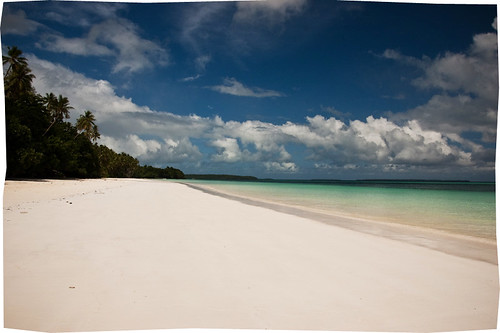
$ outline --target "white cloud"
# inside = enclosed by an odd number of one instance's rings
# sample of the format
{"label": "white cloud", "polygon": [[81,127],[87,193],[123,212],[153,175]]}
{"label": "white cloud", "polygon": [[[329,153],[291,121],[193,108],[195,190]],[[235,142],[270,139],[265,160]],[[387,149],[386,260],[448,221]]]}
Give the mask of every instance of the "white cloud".
{"label": "white cloud", "polygon": [[208,87],[213,90],[224,94],[228,94],[237,96],[252,97],[260,98],[273,97],[280,97],[284,95],[279,92],[272,90],[268,90],[256,87],[247,87],[233,78],[225,78],[223,83],[224,84]]}
{"label": "white cloud", "polygon": [[[116,61],[112,69],[113,73],[123,72],[128,73],[133,73],[159,65],[163,66],[169,64],[169,55],[166,49],[154,42],[141,37],[139,28],[128,20],[120,18],[115,13],[124,8],[124,4],[94,4],[76,3],[71,6],[64,6],[56,4],[48,4],[44,19],[52,20],[64,25],[76,26],[86,29],[87,33],[80,37],[69,38],[53,31],[41,24],[26,17],[26,13],[22,10],[12,11],[6,6],[2,21],[2,34],[28,35],[43,27],[44,31],[36,46],[45,50],[83,56],[101,56],[114,57]],[[200,65],[206,64],[207,60],[200,59]]]}
{"label": "white cloud", "polygon": [[62,65],[43,60],[33,55],[27,55],[29,65],[36,77],[33,83],[35,88],[38,93],[44,95],[51,92],[57,95],[61,94],[68,97],[72,106],[74,107],[73,114],[77,115],[81,113],[85,110],[102,113],[100,114],[132,111],[139,112],[150,112],[151,110],[146,107],[140,107],[133,103],[131,99],[117,96],[112,85],[108,81],[91,79],[79,73],[74,72]]}
{"label": "white cloud", "polygon": [[35,31],[42,26],[40,23],[34,21],[27,18],[26,14],[23,10],[19,10],[15,12],[10,11],[8,6],[5,6],[1,25],[2,33],[5,34],[23,35],[27,35]]}
{"label": "white cloud", "polygon": [[418,59],[414,57],[408,56],[406,56],[402,54],[398,51],[391,49],[386,49],[381,56],[382,57],[388,59],[394,60],[411,65],[418,67],[423,67],[425,66],[425,62],[429,60],[426,56],[422,59]]}
{"label": "white cloud", "polygon": [[202,56],[198,56],[195,60],[195,64],[198,70],[198,71],[203,72],[206,70],[206,67],[208,63],[212,60],[210,55],[200,55]]}
{"label": "white cloud", "polygon": [[234,54],[238,55],[242,54],[248,56],[257,51],[264,52],[275,49],[276,36],[283,34],[286,30],[289,24],[293,24],[292,19],[303,13],[307,6],[307,0],[267,0],[261,1],[235,2],[236,6],[236,10],[232,17],[232,21],[228,26],[225,33],[228,41],[228,46],[232,49]]}
{"label": "white cloud", "polygon": [[217,139],[211,142],[211,145],[218,148],[218,153],[212,156],[213,161],[226,162],[237,162],[242,160],[243,155],[238,144],[237,139],[233,138],[229,138],[225,138]]}
{"label": "white cloud", "polygon": [[330,106],[321,106],[321,110],[330,114],[337,118],[341,119],[352,117],[352,114],[350,113],[345,113],[338,110],[334,107]]}
{"label": "white cloud", "polygon": [[76,38],[68,38],[53,33],[44,35],[41,40],[37,45],[40,48],[54,52],[62,52],[76,55],[87,56],[111,56],[115,58],[116,62],[112,69],[113,73],[123,72],[128,73],[133,73],[159,65],[164,66],[169,63],[169,57],[167,51],[159,45],[149,40],[143,39],[139,34],[139,29],[131,22],[125,19],[113,18],[92,26],[89,31],[84,37]]}
{"label": "white cloud", "polygon": [[[210,137],[223,138],[226,146],[230,141],[233,160],[238,157],[240,161],[275,161],[281,163],[285,163],[290,162],[293,158],[290,153],[286,150],[285,145],[289,141],[287,137],[281,130],[280,126],[259,121],[247,121],[243,122],[231,121],[226,122],[222,122],[211,130]],[[241,150],[240,143],[244,149],[245,150]]]}
{"label": "white cloud", "polygon": [[94,2],[90,3],[82,2],[73,2],[70,7],[56,2],[44,7],[46,10],[43,14],[44,19],[49,19],[63,25],[74,27],[76,26],[88,28],[104,19],[115,18],[117,17],[117,12],[126,8],[126,4],[117,2],[113,3],[109,2]]}
{"label": "white cloud", "polygon": [[100,143],[101,143],[118,152],[126,152],[131,155],[135,157],[139,157],[146,156],[149,154],[157,152],[161,149],[161,143],[155,140],[145,140],[141,139],[138,135],[133,134],[129,134],[120,140],[112,137],[106,136],[101,136]]}
{"label": "white cloud", "polygon": [[[394,51],[388,50],[384,53],[385,57],[421,68],[424,74],[412,81],[417,88],[440,91],[426,103],[405,112],[391,115],[391,119],[397,121],[407,121],[417,119],[422,128],[443,133],[450,138],[468,132],[481,132],[483,142],[494,142],[496,138],[496,125],[498,105],[498,85],[497,34],[489,32],[473,36],[472,43],[467,51],[462,53],[456,53],[448,52],[433,59],[426,57],[420,60],[412,57],[402,55]],[[496,18],[492,25],[496,30]]]}
{"label": "white cloud", "polygon": [[66,38],[59,35],[52,34],[43,36],[42,41],[37,43],[38,47],[54,52],[62,52],[75,55],[90,56],[110,56],[114,54],[112,50],[106,46],[96,43],[96,41],[88,38]]}
{"label": "white cloud", "polygon": [[313,168],[324,171],[324,170],[328,171],[332,171],[332,170],[336,171],[341,170],[355,170],[360,168],[360,166],[356,164],[351,164],[349,163],[342,166],[332,165],[334,164],[322,163],[315,163]]}
{"label": "white cloud", "polygon": [[459,135],[464,132],[476,132],[480,133],[484,142],[495,142],[496,138],[496,130],[497,108],[495,104],[478,98],[473,98],[467,95],[459,95],[455,96],[443,95],[435,95],[426,103],[404,113],[392,115],[392,119],[397,120],[418,119],[420,123],[424,128],[445,133],[450,137],[453,135]]}
{"label": "white cloud", "polygon": [[201,55],[203,56],[198,56],[194,61],[195,66],[197,71],[199,73],[193,76],[189,76],[181,79],[180,81],[183,82],[188,82],[196,80],[202,76],[205,72],[207,64],[211,61],[211,56],[207,55]]}
{"label": "white cloud", "polygon": [[162,47],[151,41],[144,39],[139,36],[138,29],[133,23],[127,20],[121,19],[119,20],[109,20],[93,27],[89,35],[97,34],[96,38],[104,43],[110,44],[117,50],[118,54],[117,58],[118,62],[113,68],[113,72],[117,72],[124,71],[132,73],[147,68],[151,68],[157,65],[168,65],[168,54]]}
{"label": "white cloud", "polygon": [[223,32],[226,27],[223,22],[224,17],[223,15],[228,8],[230,8],[227,4],[214,2],[212,3],[198,4],[190,6],[186,6],[183,15],[182,24],[180,27],[180,41],[191,48],[199,56],[203,56],[203,50],[214,41],[210,39],[210,36]]}
{"label": "white cloud", "polygon": [[[301,13],[306,6],[307,0],[267,0],[265,1],[236,1],[200,3],[186,6],[181,14],[179,29],[178,41],[184,45],[194,58],[194,63],[198,71],[203,73],[207,58],[207,50],[214,50],[214,45],[218,49],[224,49],[227,54],[228,50],[234,57],[239,57],[242,53],[247,55],[259,49],[275,48],[275,36],[283,32],[285,27],[284,23],[292,17]],[[213,53],[215,57],[218,52]]]}
{"label": "white cloud", "polygon": [[465,55],[467,54],[447,53],[443,56],[435,59],[426,66],[424,76],[419,78],[414,81],[415,85],[421,88],[438,88],[447,91],[461,91],[467,93],[472,93],[482,97],[490,98],[495,92],[495,86],[497,86],[497,64],[491,54],[495,54],[496,50],[496,37],[495,44],[491,43],[491,39],[483,43],[476,37],[473,46],[475,54]]}
{"label": "white cloud", "polygon": [[357,120],[352,122],[348,125],[334,118],[327,119],[318,115],[314,117],[307,117],[309,125],[301,125],[290,123],[283,125],[283,132],[292,137],[299,143],[303,144],[311,150],[311,158],[318,161],[329,161],[336,165],[343,165],[350,164],[355,160],[368,163],[376,163],[381,165],[390,164],[398,164],[403,165],[407,164],[436,165],[443,164],[472,165],[470,153],[465,152],[449,144],[448,140],[438,132],[422,130],[417,121],[408,122],[405,126],[399,126],[384,118],[368,117],[365,122]]}
{"label": "white cloud", "polygon": [[202,75],[198,74],[194,76],[191,76],[180,79],[181,82],[187,82],[194,81],[201,77],[201,76]]}
{"label": "white cloud", "polygon": [[119,153],[124,152],[138,159],[143,164],[148,164],[160,167],[173,163],[191,162],[201,160],[202,155],[197,147],[192,144],[188,138],[181,138],[176,140],[172,139],[141,139],[138,135],[133,134],[122,137],[118,137],[102,136],[99,142]]}
{"label": "white cloud", "polygon": [[[117,96],[112,85],[106,80],[95,80],[74,72],[60,65],[49,62],[30,55],[28,56],[30,67],[35,75],[34,86],[37,92],[43,95],[50,92],[68,97],[70,104],[75,108],[70,112],[73,120],[85,110],[90,110],[95,114],[101,135],[100,142],[119,152],[125,152],[140,159],[144,163],[165,164],[182,161],[188,161],[201,158],[201,153],[190,141],[187,133],[195,136],[201,136],[206,129],[205,119],[195,116],[182,117],[165,112],[156,112],[144,106],[138,106],[129,98]],[[154,136],[159,139],[143,139],[142,136]]]}
{"label": "white cloud", "polygon": [[[301,150],[307,154],[317,168],[336,170],[351,170],[355,168],[368,170],[409,170],[447,167],[492,170],[494,166],[490,151],[457,135],[445,135],[438,131],[424,128],[419,120],[410,120],[397,123],[385,118],[368,117],[365,121],[357,120],[346,123],[333,117],[327,118],[319,115],[307,118],[305,123],[287,123],[280,125],[259,121],[225,121],[218,117],[182,116],[167,112],[154,111],[144,106],[138,106],[131,99],[117,96],[111,84],[107,81],[88,78],[59,65],[29,55],[29,62],[36,77],[34,84],[37,91],[42,94],[50,92],[67,96],[75,109],[71,119],[76,119],[75,115],[88,108],[95,113],[102,137],[100,142],[119,152],[123,151],[137,157],[141,162],[159,166],[174,163],[180,166],[190,163],[208,162],[217,164],[247,162],[257,170],[265,169],[270,173],[296,173],[304,169],[297,163],[303,159],[294,154]],[[287,149],[294,146],[293,154]]]}
{"label": "white cloud", "polygon": [[269,0],[265,1],[237,2],[237,10],[233,18],[235,22],[255,25],[264,24],[269,24],[273,25],[278,24],[282,24],[292,16],[301,13],[306,6],[307,0]]}
{"label": "white cloud", "polygon": [[295,163],[291,162],[264,162],[264,166],[265,166],[267,171],[269,172],[290,173],[295,173],[299,171],[299,169]]}

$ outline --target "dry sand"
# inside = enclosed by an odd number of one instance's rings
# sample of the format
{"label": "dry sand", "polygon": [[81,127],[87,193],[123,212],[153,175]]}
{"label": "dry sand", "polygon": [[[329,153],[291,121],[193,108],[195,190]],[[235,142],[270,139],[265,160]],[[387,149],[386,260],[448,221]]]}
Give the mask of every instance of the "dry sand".
{"label": "dry sand", "polygon": [[159,181],[103,180],[28,182],[6,182],[4,196],[4,306],[6,327],[42,331],[78,331],[177,328],[202,328],[391,331],[448,331],[495,328],[497,324],[498,290],[498,265],[453,255],[401,241],[317,222],[309,219],[208,194],[177,183]]}

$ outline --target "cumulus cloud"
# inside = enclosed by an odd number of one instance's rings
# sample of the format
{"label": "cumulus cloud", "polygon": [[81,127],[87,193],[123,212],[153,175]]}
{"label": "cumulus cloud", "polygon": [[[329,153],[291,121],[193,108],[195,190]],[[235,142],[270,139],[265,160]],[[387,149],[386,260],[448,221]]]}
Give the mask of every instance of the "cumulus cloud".
{"label": "cumulus cloud", "polygon": [[[290,163],[293,159],[292,155],[287,151],[285,146],[289,141],[288,136],[283,133],[280,126],[259,121],[247,121],[243,122],[231,121],[224,122],[220,118],[218,126],[214,126],[210,131],[209,136],[217,138],[224,138],[216,141],[219,146],[219,156],[215,159],[219,161],[231,158],[232,162],[240,161],[251,162],[267,162],[271,161],[279,163]],[[220,148],[225,148],[221,152]],[[269,168],[265,166],[269,171]]]}
{"label": "cumulus cloud", "polygon": [[217,154],[213,155],[212,158],[214,161],[233,162],[237,162],[242,160],[243,155],[238,144],[237,139],[233,138],[229,138],[225,137],[227,138],[222,138],[214,140],[211,143],[212,146],[216,147],[218,151]]}
{"label": "cumulus cloud", "polygon": [[384,118],[375,118],[371,116],[364,121],[356,120],[346,124],[334,118],[327,119],[322,116],[307,117],[308,124],[302,124],[286,123],[283,127],[283,132],[311,149],[311,158],[318,161],[327,161],[335,165],[351,165],[354,161],[366,163],[375,163],[381,165],[397,164],[402,165],[440,165],[444,164],[463,165],[472,165],[470,154],[450,144],[449,140],[437,132],[422,130],[417,121],[410,121],[405,126],[400,126]]}
{"label": "cumulus cloud", "polygon": [[71,71],[69,68],[39,58],[33,55],[27,55],[29,65],[36,77],[33,83],[37,92],[43,95],[52,92],[57,95],[61,95],[69,97],[71,103],[74,108],[73,115],[77,115],[88,109],[94,112],[107,113],[128,112],[126,111],[146,112],[151,110],[146,107],[140,107],[133,103],[131,99],[117,96],[112,85],[107,80],[97,80],[86,77],[82,74]]}
{"label": "cumulus cloud", "polygon": [[290,173],[294,173],[298,172],[299,169],[295,163],[291,162],[265,162],[264,165],[266,168],[268,172]]}
{"label": "cumulus cloud", "polygon": [[167,164],[197,161],[201,159],[202,155],[198,148],[192,144],[188,138],[180,138],[175,140],[170,138],[164,139],[143,139],[135,134],[118,137],[102,136],[99,142],[103,144],[117,152],[124,152],[138,159],[143,163],[149,164],[154,166],[163,167]]}
{"label": "cumulus cloud", "polygon": [[[316,161],[316,166],[327,166],[331,169],[353,169],[361,166],[372,168],[376,166],[381,170],[401,170],[418,167],[425,168],[439,168],[443,166],[473,167],[478,163],[487,168],[493,168],[491,161],[479,161],[473,159],[474,152],[460,148],[460,138],[455,141],[435,131],[422,129],[417,121],[410,121],[403,125],[399,125],[385,118],[368,117],[365,121],[357,120],[345,123],[333,117],[327,118],[319,115],[306,118],[307,122],[303,124],[288,122],[282,125],[253,121],[237,122],[233,121],[223,122],[216,127],[210,129],[208,136],[222,138],[212,143],[219,148],[215,161],[262,161],[267,171],[296,172],[301,170],[285,147],[292,144],[304,147],[309,151],[309,159]],[[475,146],[477,153],[486,153],[480,146]]]}
{"label": "cumulus cloud", "polygon": [[[405,112],[391,115],[391,119],[398,121],[418,120],[419,124],[425,129],[446,133],[449,137],[460,135],[466,132],[478,132],[482,134],[482,142],[494,142],[496,138],[496,125],[498,105],[498,85],[497,34],[489,32],[473,36],[472,43],[466,52],[460,53],[448,52],[433,59],[426,57],[419,59],[402,55],[395,51],[389,50],[384,51],[384,57],[415,66],[422,70],[422,75],[412,81],[417,88],[438,92],[426,103]],[[492,26],[496,28],[496,18]]]}
{"label": "cumulus cloud", "polygon": [[155,140],[147,140],[141,139],[138,135],[134,134],[129,134],[120,140],[112,137],[107,136],[103,136],[100,141],[103,144],[109,147],[118,152],[126,152],[133,156],[139,157],[154,153],[161,149],[161,143]]}
{"label": "cumulus cloud", "polygon": [[493,38],[488,37],[484,38],[486,34],[475,36],[473,45],[469,54],[446,53],[445,55],[432,60],[426,64],[424,76],[417,78],[413,83],[420,88],[437,88],[446,91],[459,91],[470,94],[475,94],[481,97],[493,99],[498,90],[494,88],[498,85],[497,80],[498,80],[496,56],[497,47],[496,40],[496,35],[491,34]]}
{"label": "cumulus cloud", "polygon": [[273,156],[281,161],[285,161],[290,159],[291,155],[288,153],[283,145],[286,140],[283,136],[281,126],[276,125],[259,121],[254,121],[250,120],[245,122],[227,121],[221,129],[216,129],[216,134],[223,134],[238,138],[242,143],[242,144],[247,146],[251,145],[261,154],[267,154]]}
{"label": "cumulus cloud", "polygon": [[253,97],[259,98],[272,97],[280,97],[284,95],[277,91],[272,90],[268,90],[256,87],[251,88],[246,86],[239,82],[234,78],[225,78],[222,85],[211,86],[207,88],[209,88],[220,93],[232,95],[236,96]]}
{"label": "cumulus cloud", "polygon": [[450,137],[454,134],[459,135],[465,132],[476,132],[481,134],[481,140],[484,142],[496,142],[496,131],[497,109],[496,103],[466,95],[448,96],[450,95],[434,95],[428,102],[401,114],[392,115],[392,119],[397,120],[417,119],[424,128],[445,133]]}
{"label": "cumulus cloud", "polygon": [[142,162],[160,166],[172,163],[195,162],[201,160],[203,156],[198,147],[192,143],[191,139],[202,138],[213,128],[218,126],[223,122],[217,117],[209,119],[194,115],[186,116],[177,115],[167,112],[161,112],[152,110],[146,106],[139,106],[130,99],[116,94],[114,88],[108,81],[91,79],[79,73],[74,72],[64,66],[40,59],[32,55],[28,55],[29,65],[36,77],[33,83],[37,92],[43,95],[50,92],[68,97],[70,104],[75,108],[71,112],[71,119],[75,119],[86,110],[90,110],[95,114],[101,135],[100,143],[105,144],[118,152],[125,152],[137,158]]}
{"label": "cumulus cloud", "polygon": [[138,106],[130,99],[118,96],[109,82],[102,80],[95,80],[58,65],[30,56],[29,61],[36,77],[34,84],[39,93],[54,92],[68,97],[76,113],[89,109],[95,113],[102,136],[100,142],[119,152],[126,152],[137,158],[143,163],[162,166],[174,163],[178,166],[201,163],[210,163],[234,165],[245,162],[265,172],[286,174],[302,172],[302,157],[298,158],[296,152],[302,151],[318,170],[362,170],[397,171],[441,169],[443,166],[473,170],[494,170],[494,153],[457,135],[446,135],[439,131],[426,128],[417,120],[397,122],[382,117],[378,118],[371,116],[363,120],[344,121],[331,117],[327,118],[319,115],[308,117],[304,123],[290,122],[279,124],[250,120],[244,122],[224,120],[219,117],[202,117],[195,115],[180,115],[152,110],[144,106]]}

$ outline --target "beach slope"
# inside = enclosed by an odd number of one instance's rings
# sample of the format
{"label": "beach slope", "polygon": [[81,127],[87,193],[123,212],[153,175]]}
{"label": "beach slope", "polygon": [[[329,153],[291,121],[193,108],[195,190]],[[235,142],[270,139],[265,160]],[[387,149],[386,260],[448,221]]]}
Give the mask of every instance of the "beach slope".
{"label": "beach slope", "polygon": [[396,240],[354,231],[208,194],[178,183],[162,181],[106,179],[102,180],[34,181],[6,181],[4,195],[4,305],[5,327],[41,331],[88,331],[175,328],[210,328],[377,331],[449,331],[496,328],[497,323],[498,289],[498,266],[487,262],[468,259]]}

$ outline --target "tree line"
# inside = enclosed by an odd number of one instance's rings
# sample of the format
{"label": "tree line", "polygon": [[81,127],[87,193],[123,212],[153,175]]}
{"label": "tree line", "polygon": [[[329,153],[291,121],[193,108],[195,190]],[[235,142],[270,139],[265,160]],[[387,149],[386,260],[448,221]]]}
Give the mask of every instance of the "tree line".
{"label": "tree line", "polygon": [[27,59],[22,56],[22,51],[15,46],[8,48],[8,55],[3,57],[5,103],[7,178],[98,178],[102,177],[121,178],[184,178],[183,171],[171,167],[159,168],[146,165],[141,166],[137,159],[125,153],[117,153],[106,146],[97,144],[100,135],[93,112],[87,110],[79,116],[74,125],[69,122],[71,106],[68,98],[49,93],[44,96],[37,93],[31,83],[35,77],[28,65]]}

